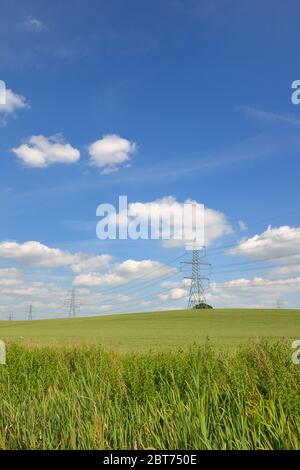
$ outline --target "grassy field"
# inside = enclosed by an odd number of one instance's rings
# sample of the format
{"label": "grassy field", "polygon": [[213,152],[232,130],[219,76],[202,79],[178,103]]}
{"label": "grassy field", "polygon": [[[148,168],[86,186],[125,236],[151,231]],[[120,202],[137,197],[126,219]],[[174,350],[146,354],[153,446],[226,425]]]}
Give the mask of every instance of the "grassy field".
{"label": "grassy field", "polygon": [[165,350],[188,346],[194,344],[204,344],[208,337],[214,345],[237,345],[258,338],[267,338],[275,340],[282,338],[300,338],[300,310],[252,310],[248,309],[232,310],[215,309],[211,311],[175,311],[133,314],[83,318],[34,321],[0,321],[0,339],[16,341],[27,344],[100,344],[106,348],[115,351],[134,351]]}
{"label": "grassy field", "polygon": [[300,449],[300,366],[292,365],[290,344],[279,343],[266,343],[242,346],[237,350],[222,351],[206,346],[185,351],[163,352],[139,354],[135,353],[117,354],[103,351],[100,346],[30,347],[9,344],[7,366],[0,366],[0,449]]}
{"label": "grassy field", "polygon": [[211,311],[175,311],[73,319],[0,323],[0,338],[7,341],[7,365],[0,365],[0,449],[300,449],[300,367],[291,362],[291,340],[300,338],[300,311],[293,310],[215,310]]}

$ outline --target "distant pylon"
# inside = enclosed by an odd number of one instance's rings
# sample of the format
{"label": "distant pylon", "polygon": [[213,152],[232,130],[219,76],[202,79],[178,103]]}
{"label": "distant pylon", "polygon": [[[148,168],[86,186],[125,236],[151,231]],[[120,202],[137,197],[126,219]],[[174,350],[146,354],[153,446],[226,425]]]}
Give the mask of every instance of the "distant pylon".
{"label": "distant pylon", "polygon": [[76,290],[73,288],[70,293],[69,303],[68,314],[69,318],[75,318],[77,313],[78,307],[79,309],[76,297]]}
{"label": "distant pylon", "polygon": [[[191,276],[185,278],[191,280],[188,304],[188,309],[192,309],[198,305],[206,302],[205,291],[203,281],[209,281],[208,277],[201,275],[201,265],[211,266],[210,263],[203,262],[200,253],[200,249],[194,246],[193,245],[192,256],[192,260],[182,262],[185,264],[190,264],[192,267],[192,271]],[[202,249],[205,250],[204,246]]]}
{"label": "distant pylon", "polygon": [[33,308],[32,304],[29,305],[28,320],[33,320]]}
{"label": "distant pylon", "polygon": [[13,315],[11,312],[8,317],[8,320],[11,321],[13,320]]}

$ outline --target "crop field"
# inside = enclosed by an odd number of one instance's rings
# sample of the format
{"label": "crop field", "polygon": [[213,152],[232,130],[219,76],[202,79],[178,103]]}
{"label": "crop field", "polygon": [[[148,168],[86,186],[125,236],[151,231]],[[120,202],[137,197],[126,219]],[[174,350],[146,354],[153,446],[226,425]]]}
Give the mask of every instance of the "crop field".
{"label": "crop field", "polygon": [[0,338],[4,340],[11,340],[26,344],[97,344],[113,351],[125,352],[130,351],[157,351],[188,347],[194,344],[205,344],[208,338],[216,346],[234,346],[260,338],[266,338],[273,340],[284,338],[300,338],[300,310],[271,310],[243,309],[237,310],[215,309],[206,311],[181,310],[161,312],[118,315],[114,315],[103,317],[31,321],[0,321]]}
{"label": "crop field", "polygon": [[79,319],[15,322],[1,322],[0,337],[7,341],[7,364],[0,366],[0,449],[256,449],[300,449],[300,367],[291,362],[291,339],[300,339],[300,311],[266,310],[217,310],[208,312],[178,311]]}

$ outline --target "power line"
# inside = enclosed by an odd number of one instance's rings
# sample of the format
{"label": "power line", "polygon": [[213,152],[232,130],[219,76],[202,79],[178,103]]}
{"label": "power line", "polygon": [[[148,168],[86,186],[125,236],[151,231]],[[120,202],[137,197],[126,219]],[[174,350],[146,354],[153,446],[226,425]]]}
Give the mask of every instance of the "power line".
{"label": "power line", "polygon": [[[148,281],[152,279],[153,275],[163,270],[165,270],[166,266],[170,266],[172,264],[185,256],[185,253],[181,253],[180,255],[171,260],[167,263],[165,263],[159,267],[153,269],[144,274],[139,275],[133,277],[130,281],[123,285],[114,286],[103,291],[99,291],[100,293],[107,294],[116,290],[119,292],[120,290],[129,288],[131,290],[136,290],[136,288],[141,288],[148,287]],[[127,294],[128,290],[126,293],[121,293],[115,297],[121,297]],[[162,272],[163,273],[155,278],[158,279],[166,274]],[[143,282],[139,283],[139,281],[141,278]]]}
{"label": "power line", "polygon": [[[227,251],[228,249],[233,248],[238,248],[240,242],[238,241],[236,242],[231,244],[225,245],[219,246],[221,247],[209,248],[207,249],[207,253],[211,256],[219,255],[224,253],[231,256],[237,254],[235,253],[231,253]],[[280,248],[282,245],[284,246],[291,243],[293,241],[298,241],[298,237],[296,234],[295,237],[291,237],[287,240],[283,241],[280,242]],[[251,249],[253,250],[260,249],[261,249],[261,246],[253,246]],[[248,254],[246,253],[237,253],[241,256],[245,256]]]}
{"label": "power line", "polygon": [[[130,305],[135,305],[140,302],[141,302],[141,300],[134,298],[131,299],[117,302],[119,303],[114,303],[114,307],[113,305],[112,308],[113,313],[123,313],[119,310],[121,309],[130,307]],[[147,300],[148,299],[152,299],[157,295],[165,293],[170,291],[170,288],[168,288],[164,290],[160,289],[157,291],[153,291],[147,295],[143,295],[142,300],[143,301]],[[173,276],[175,274],[167,276],[162,280],[164,280]],[[106,311],[100,313],[104,314],[109,313]]]}
{"label": "power line", "polygon": [[[278,269],[286,267],[295,266],[295,265],[299,266],[299,261],[295,261],[297,262],[293,262],[284,264],[275,265],[261,266],[248,267],[244,268],[242,272],[252,271],[256,271],[267,270],[273,268]],[[232,270],[225,270],[217,271],[213,272],[213,275],[236,273],[238,273],[242,271],[239,269],[234,269]],[[300,272],[300,267],[299,270]]]}
{"label": "power line", "polygon": [[[122,300],[129,293],[124,291],[124,293],[114,296],[113,299],[121,299],[117,302],[113,301],[113,305],[109,312],[107,311],[101,312],[101,314],[114,313],[122,313],[123,309],[137,304],[139,300],[134,298],[127,300]],[[158,280],[162,281],[178,275],[178,273],[169,273],[166,275],[162,274],[157,278],[151,282],[145,280],[142,282],[143,288],[143,292],[147,288],[158,284]],[[148,296],[143,295],[143,300],[147,300],[147,298],[153,299],[155,295],[162,294],[165,292],[169,292],[170,288],[164,290],[160,289],[156,292],[151,292]],[[104,295],[118,288],[116,285],[114,288],[100,293]],[[141,289],[141,284],[133,286],[135,292]],[[69,312],[72,312],[71,303],[72,295],[69,301]],[[205,263],[201,261],[201,265],[212,266],[208,263]],[[233,270],[229,271],[221,271],[218,273],[229,272],[234,272],[237,270]],[[150,276],[141,275],[139,277],[144,279]],[[163,268],[159,268],[152,271],[153,272],[157,272]],[[205,276],[201,276],[203,280],[209,280]],[[192,261],[188,261],[184,264],[192,264]],[[240,263],[234,263],[228,266],[234,265],[238,265]],[[269,266],[265,267],[265,266],[260,269],[270,268]],[[267,260],[269,258],[265,258],[263,261]],[[131,282],[135,282],[135,278]],[[153,303],[151,303],[151,307],[153,307]],[[251,268],[247,270],[252,270],[253,268]],[[74,316],[72,313],[69,315]],[[176,258],[183,257],[180,256]],[[253,269],[258,269],[256,267]],[[199,301],[199,295],[198,298]]]}
{"label": "power line", "polygon": [[[166,266],[173,264],[177,260],[186,255],[183,253],[170,260],[169,262],[144,274],[135,277],[123,286],[114,286],[105,290],[100,290],[97,292],[105,297],[105,296],[115,291],[121,292],[119,290],[125,287],[126,291],[113,296],[113,299],[119,299],[116,309],[121,308],[129,303],[136,303],[136,300],[131,300],[125,301],[123,298],[137,291],[147,289],[171,277],[179,274],[178,271],[165,273]],[[75,289],[71,289],[69,297],[65,300],[65,311],[69,317],[76,317],[79,309],[79,304]],[[152,278],[154,274],[160,272],[162,273],[153,280]],[[62,314],[58,314],[59,318]]]}
{"label": "power line", "polygon": [[[146,273],[133,277],[130,281],[125,284],[120,286],[117,285],[98,293],[104,295],[117,290],[118,294],[112,298],[116,299],[120,299],[120,306],[124,307],[126,305],[137,301],[127,301],[121,300],[124,297],[133,290],[135,292],[142,289],[142,291],[154,285],[158,285],[162,280],[178,274],[178,272],[165,275],[165,270],[166,266],[170,265],[184,256],[186,254],[182,254],[167,263]],[[218,269],[226,267],[243,266],[254,263],[257,264],[269,261],[274,261],[279,258],[284,258],[294,256],[299,256],[298,253],[284,255],[280,255],[262,258],[258,260],[253,260],[215,266],[217,269],[213,274],[233,273],[241,270],[233,270],[227,271]],[[68,310],[69,317],[75,317],[78,312],[78,302],[76,298],[76,291],[72,289],[69,301]],[[193,271],[193,261],[185,262],[192,265],[192,275],[188,278],[192,281],[195,280],[193,293],[191,293],[193,281],[190,287],[190,296],[192,297],[196,295],[200,299],[197,277],[194,276]],[[204,289],[202,281],[209,279],[201,275],[199,271],[198,281],[200,279],[200,295],[201,293],[201,286],[203,298],[205,301]],[[273,266],[257,266],[249,268],[244,268],[244,271],[269,269]],[[33,310],[31,305],[29,310],[28,319],[33,320]],[[208,263],[204,263],[200,261],[200,265],[212,266]],[[277,267],[289,266],[298,262],[279,266]],[[162,273],[153,280],[153,275],[157,274]],[[120,294],[120,289],[124,289],[126,291]],[[226,248],[237,245],[228,245]],[[283,241],[280,246],[285,245]],[[153,293],[149,294],[152,298]],[[216,251],[221,249],[215,248]],[[201,270],[201,274],[203,274],[203,270]],[[146,299],[146,295],[142,297]],[[286,241],[290,242],[291,240]]]}
{"label": "power line", "polygon": [[[265,284],[261,283],[260,284],[260,279],[253,279],[248,281],[250,282],[244,285],[238,285],[240,286],[234,285],[235,284],[225,286],[221,283],[217,284],[217,288],[219,285],[223,290],[223,288],[227,288],[229,289],[233,287],[238,287],[241,289],[251,287],[261,287],[265,288],[268,281],[271,285],[279,285],[283,286],[283,287],[289,283],[284,284],[283,281],[289,281],[293,282],[297,281],[300,285],[300,278],[299,276],[297,277],[289,277],[281,278],[277,280],[271,279],[263,279],[261,280],[265,282]],[[213,288],[215,287],[213,283],[211,283],[209,287],[209,288]],[[231,282],[233,281],[224,281],[224,283]]]}
{"label": "power line", "polygon": [[[135,298],[134,298],[127,300],[122,300],[116,303],[112,306],[110,311],[104,311],[100,313],[103,315],[110,313],[122,313],[122,309],[125,307],[126,308],[130,308],[131,305],[135,305],[140,302],[148,299],[152,299],[158,295],[160,294],[169,293],[170,289],[170,288],[163,289],[163,291],[160,287],[159,290],[156,290],[151,292],[147,295],[143,294],[142,299],[142,300]],[[164,280],[178,275],[178,273],[171,273],[173,274],[169,274],[159,281],[161,282]],[[135,294],[139,294],[139,290],[136,291]],[[157,284],[157,280],[154,284],[153,282],[152,285]],[[125,293],[124,296],[126,296]]]}

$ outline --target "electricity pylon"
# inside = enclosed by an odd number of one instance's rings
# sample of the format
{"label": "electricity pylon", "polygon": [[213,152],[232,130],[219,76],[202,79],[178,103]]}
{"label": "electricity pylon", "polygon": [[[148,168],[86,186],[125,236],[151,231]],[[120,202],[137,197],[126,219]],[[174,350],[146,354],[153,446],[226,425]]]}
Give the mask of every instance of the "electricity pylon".
{"label": "electricity pylon", "polygon": [[29,305],[28,320],[32,320],[33,318],[33,308],[32,304]]}
{"label": "electricity pylon", "polygon": [[76,297],[76,290],[73,288],[70,293],[70,298],[68,299],[69,305],[68,310],[68,314],[69,318],[75,318],[79,307]]}
{"label": "electricity pylon", "polygon": [[[194,246],[193,247],[192,256],[192,260],[182,262],[192,266],[192,271],[191,276],[185,278],[191,280],[190,287],[189,297],[188,304],[188,309],[192,309],[200,304],[206,303],[204,281],[209,281],[208,277],[201,275],[201,266],[211,266],[211,264],[203,261],[200,255],[200,249]],[[205,249],[204,247],[201,249]]]}

